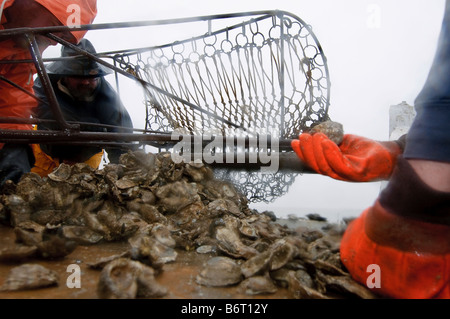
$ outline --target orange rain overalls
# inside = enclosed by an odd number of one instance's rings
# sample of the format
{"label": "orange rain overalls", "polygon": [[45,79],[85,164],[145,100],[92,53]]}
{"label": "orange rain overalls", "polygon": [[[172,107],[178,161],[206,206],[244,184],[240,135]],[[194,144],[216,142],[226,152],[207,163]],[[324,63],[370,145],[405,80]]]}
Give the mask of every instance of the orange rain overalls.
{"label": "orange rain overalls", "polygon": [[[12,86],[4,81],[0,80],[0,117],[13,117],[30,118],[32,108],[37,105],[37,101],[32,97]],[[49,11],[60,21],[61,25],[66,25],[70,18],[72,11],[68,10],[69,5],[77,5],[80,10],[80,25],[91,24],[96,16],[97,11],[96,0],[34,0]],[[0,64],[0,75],[21,86],[29,92],[33,94],[33,75],[37,72],[33,63],[16,63],[14,64]],[[0,40],[0,58],[2,61],[7,60],[13,60],[32,59],[28,50],[17,46],[13,39]],[[1,17],[0,30],[4,30],[4,25],[7,21],[3,12],[14,4],[15,0],[0,0],[0,10]],[[28,124],[18,124],[0,123],[0,129],[15,129],[28,130],[33,127]],[[70,32],[77,43],[87,31]],[[0,143],[0,150],[4,144]],[[26,25],[26,21],[24,21],[24,26]],[[17,19],[21,19],[20,15]]]}
{"label": "orange rain overalls", "polygon": [[[29,0],[29,2],[13,0],[0,0],[0,30],[6,30],[8,22],[10,28],[23,27],[37,27],[21,14],[21,6],[33,5],[38,10],[43,10],[35,13],[35,17],[39,24],[38,26],[71,25],[75,23],[83,25],[92,23],[97,13],[97,0]],[[0,79],[0,117],[17,117],[27,119],[31,117],[32,109],[37,106],[37,101],[31,96],[8,83]],[[12,63],[10,64],[0,64],[0,75],[18,85],[27,91],[33,94],[33,76],[37,73],[33,63]],[[19,45],[15,39],[11,38],[0,38],[0,58],[2,61],[9,60],[31,60],[31,55],[29,49]],[[32,125],[26,124],[22,124],[0,123],[0,129],[9,129],[28,130],[32,129]],[[78,43],[84,36],[87,31],[72,31],[69,35],[72,43]],[[3,149],[4,143],[0,143],[0,149]],[[73,20],[74,14],[80,19]],[[18,8],[12,5],[17,1]],[[44,51],[46,46],[39,49]],[[8,15],[4,14],[7,9]],[[52,45],[57,44],[50,41]],[[42,16],[41,20],[38,19]]]}

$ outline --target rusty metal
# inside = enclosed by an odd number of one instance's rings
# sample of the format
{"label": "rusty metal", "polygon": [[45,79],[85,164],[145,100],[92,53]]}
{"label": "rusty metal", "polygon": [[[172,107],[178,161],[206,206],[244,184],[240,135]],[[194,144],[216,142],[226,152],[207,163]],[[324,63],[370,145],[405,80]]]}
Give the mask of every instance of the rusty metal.
{"label": "rusty metal", "polygon": [[26,33],[25,35],[30,45],[30,52],[32,57],[39,77],[43,84],[44,89],[48,100],[49,105],[58,123],[62,129],[67,130],[71,130],[78,129],[79,131],[79,126],[75,125],[71,125],[66,122],[60,108],[55,94],[51,85],[50,80],[46,71],[36,39],[34,33]]}

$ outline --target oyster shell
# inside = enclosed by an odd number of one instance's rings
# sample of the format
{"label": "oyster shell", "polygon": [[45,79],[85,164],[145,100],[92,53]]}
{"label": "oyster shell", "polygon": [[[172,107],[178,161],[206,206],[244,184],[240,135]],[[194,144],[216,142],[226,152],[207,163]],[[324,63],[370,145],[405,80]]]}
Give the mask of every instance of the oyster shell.
{"label": "oyster shell", "polygon": [[255,276],[246,279],[239,284],[239,289],[248,295],[271,294],[275,293],[279,289],[275,285],[271,279],[265,276]]}
{"label": "oyster shell", "polygon": [[97,291],[99,298],[106,299],[132,299],[141,297],[146,298],[156,298],[161,297],[167,294],[167,289],[156,282],[154,275],[154,270],[150,267],[143,264],[137,261],[133,261],[126,258],[118,258],[110,262],[102,269],[97,287]]}
{"label": "oyster shell", "polygon": [[107,257],[101,258],[98,260],[94,262],[91,262],[87,263],[90,268],[95,269],[103,269],[107,264],[116,259],[123,258],[129,258],[131,257],[131,253],[130,251],[126,251],[119,254],[113,255]]}
{"label": "oyster shell", "polygon": [[85,226],[62,226],[62,234],[65,238],[73,240],[79,244],[84,245],[96,244],[102,240],[103,236]]}
{"label": "oyster shell", "polygon": [[53,225],[46,225],[46,226],[42,233],[42,241],[35,243],[35,245],[37,248],[38,255],[43,258],[50,259],[54,259],[61,258],[68,255],[74,251],[78,244],[74,241],[70,239],[65,238],[62,233],[62,227],[59,225],[51,226]]}
{"label": "oyster shell", "polygon": [[185,174],[189,176],[194,182],[203,182],[203,181],[212,179],[214,175],[213,171],[202,163],[197,163],[191,162],[186,164],[185,167]]}
{"label": "oyster shell", "polygon": [[311,134],[319,133],[323,133],[324,134],[335,143],[338,145],[341,144],[344,135],[343,126],[341,123],[330,121],[325,121],[312,127],[310,131]]}
{"label": "oyster shell", "polygon": [[239,230],[240,234],[241,234],[252,239],[257,239],[259,238],[257,230],[246,220],[245,219],[241,219],[240,221]]}
{"label": "oyster shell", "polygon": [[226,216],[229,218],[224,218],[225,222],[225,226],[217,227],[215,231],[215,238],[217,242],[219,249],[226,254],[236,258],[243,258],[248,259],[258,254],[258,252],[256,249],[246,245],[242,242],[238,231],[237,220],[231,217]]}
{"label": "oyster shell", "polygon": [[58,167],[53,170],[49,175],[48,173],[48,178],[53,181],[60,182],[66,181],[70,178],[72,171],[72,166],[67,164],[61,163]]}
{"label": "oyster shell", "polygon": [[164,225],[159,223],[157,223],[152,226],[150,233],[157,241],[164,245],[168,247],[174,248],[176,244],[175,240],[172,238],[170,230]]}
{"label": "oyster shell", "polygon": [[234,285],[242,281],[243,277],[241,269],[237,263],[232,259],[228,257],[219,256],[209,259],[196,278],[196,282],[201,285],[215,287],[220,287]]}
{"label": "oyster shell", "polygon": [[165,223],[167,222],[167,218],[162,214],[159,211],[155,206],[147,203],[144,203],[137,208],[137,211],[147,223]]}
{"label": "oyster shell", "polygon": [[336,291],[340,293],[348,294],[354,296],[364,299],[376,299],[376,295],[367,288],[353,280],[348,276],[336,276],[326,275],[319,271],[318,270],[317,275],[318,279],[330,290]]}
{"label": "oyster shell", "polygon": [[[121,164],[106,164],[104,169],[95,171],[85,165],[61,166],[48,178],[41,178],[35,174],[25,174],[21,181],[0,197],[0,219],[9,219],[14,228],[17,241],[30,246],[17,244],[0,252],[0,261],[22,261],[28,258],[56,258],[67,256],[79,244],[87,245],[105,241],[128,241],[130,247],[128,251],[91,263],[90,267],[103,270],[110,265],[99,289],[100,295],[106,298],[131,298],[161,295],[164,289],[157,285],[144,289],[143,281],[154,282],[155,272],[160,272],[167,263],[177,261],[177,248],[200,254],[209,254],[219,260],[211,259],[199,273],[195,280],[202,285],[217,287],[241,284],[240,289],[251,294],[272,293],[274,285],[287,288],[296,298],[328,298],[336,296],[354,296],[360,293],[351,286],[351,278],[339,260],[339,242],[343,229],[323,221],[315,231],[306,225],[294,231],[280,224],[272,212],[259,213],[248,207],[247,199],[230,183],[214,179],[210,168],[202,164],[174,164],[169,153],[150,154],[130,152],[121,156]],[[150,271],[141,269],[143,265],[152,267]]]}
{"label": "oyster shell", "polygon": [[304,279],[298,278],[296,272],[290,270],[287,275],[288,284],[288,288],[293,294],[295,298],[300,299],[330,299],[329,297],[323,294],[310,286],[310,282],[308,279]]}
{"label": "oyster shell", "polygon": [[0,262],[20,262],[33,257],[37,256],[37,251],[38,251],[36,246],[29,246],[21,244],[14,244],[16,245],[6,247],[1,249],[0,252]]}
{"label": "oyster shell", "polygon": [[184,181],[179,181],[162,186],[158,188],[155,195],[158,199],[158,204],[168,213],[175,213],[179,211],[189,205],[195,202],[200,201],[197,188],[195,183],[188,183]]}
{"label": "oyster shell", "polygon": [[207,208],[210,212],[211,214],[219,216],[225,214],[231,214],[237,217],[245,217],[245,215],[241,212],[239,207],[236,204],[236,203],[228,199],[222,199],[222,198],[213,201],[208,204]]}
{"label": "oyster shell", "polygon": [[246,278],[259,274],[263,273],[268,270],[269,270],[269,266],[271,261],[272,256],[272,252],[270,251],[265,251],[265,252],[258,254],[247,260],[242,264],[241,269],[241,270],[243,274]]}
{"label": "oyster shell", "polygon": [[5,206],[9,208],[10,214],[10,222],[12,226],[14,226],[22,222],[30,220],[32,211],[33,211],[29,204],[19,195],[11,194],[13,195],[7,195],[4,200]]}
{"label": "oyster shell", "polygon": [[291,260],[292,260],[296,252],[292,244],[291,244],[284,239],[280,239],[274,243],[274,244],[271,248],[272,253],[270,263],[270,270],[276,270],[282,267],[287,264]]}
{"label": "oyster shell", "polygon": [[178,254],[174,249],[163,244],[154,238],[149,236],[143,235],[139,235],[129,239],[129,242],[132,248],[131,249],[132,258],[147,263],[153,267],[159,269],[165,264],[176,260]]}
{"label": "oyster shell", "polygon": [[43,234],[46,227],[32,221],[25,221],[15,225],[14,232],[16,236],[16,241],[24,244],[30,246],[36,245],[41,242],[42,242],[43,238]]}
{"label": "oyster shell", "polygon": [[37,264],[24,264],[19,266],[12,268],[9,274],[8,274],[4,283],[0,288],[0,290],[5,291],[12,291],[33,289],[42,288],[50,286],[57,285],[59,280],[57,273],[42,266]]}

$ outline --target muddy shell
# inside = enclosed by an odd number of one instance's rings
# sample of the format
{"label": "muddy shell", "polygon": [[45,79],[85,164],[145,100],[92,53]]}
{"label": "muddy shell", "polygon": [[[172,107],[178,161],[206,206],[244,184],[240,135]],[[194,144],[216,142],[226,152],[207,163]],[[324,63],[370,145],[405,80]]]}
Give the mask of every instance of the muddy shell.
{"label": "muddy shell", "polygon": [[143,264],[142,263],[125,258],[118,258],[110,262],[102,269],[97,287],[97,291],[99,298],[106,299],[120,299],[149,298],[156,298],[164,296],[167,292],[166,288],[158,284],[154,277],[154,270],[150,267]]}
{"label": "muddy shell", "polygon": [[265,276],[255,276],[246,279],[239,284],[239,289],[246,294],[249,295],[272,294],[278,291],[278,289],[274,283],[271,279]]}
{"label": "muddy shell", "polygon": [[196,278],[196,282],[201,285],[215,287],[221,287],[233,285],[239,283],[243,278],[242,274],[241,269],[237,263],[232,259],[228,257],[218,256],[219,257],[214,257],[208,260],[204,267],[200,272]]}
{"label": "muddy shell", "polygon": [[5,291],[10,291],[25,290],[42,288],[57,285],[59,280],[58,276],[55,272],[37,264],[24,264],[13,268],[7,276],[5,282],[0,288],[0,290]]}
{"label": "muddy shell", "polygon": [[311,128],[310,133],[313,134],[318,133],[322,133],[324,134],[335,143],[338,145],[341,144],[344,135],[343,126],[341,123],[330,121],[326,121],[321,123],[320,123]]}

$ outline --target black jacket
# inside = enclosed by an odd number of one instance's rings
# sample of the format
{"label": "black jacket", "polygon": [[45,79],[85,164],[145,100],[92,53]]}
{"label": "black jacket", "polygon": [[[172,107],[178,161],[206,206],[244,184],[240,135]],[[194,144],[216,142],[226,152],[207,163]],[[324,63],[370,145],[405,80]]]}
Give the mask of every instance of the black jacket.
{"label": "black jacket", "polygon": [[[102,77],[96,90],[94,100],[89,102],[81,101],[76,100],[59,89],[57,83],[60,77],[52,76],[51,81],[55,94],[63,115],[66,121],[75,121],[120,126],[129,128],[133,127],[132,121],[129,114],[121,102],[119,97],[108,82]],[[43,151],[52,157],[61,160],[67,160],[75,162],[84,162],[95,154],[101,151],[101,148],[90,146],[58,145],[52,144],[41,144],[40,146]],[[48,103],[40,103],[34,112],[34,117],[41,119],[55,119],[52,111]],[[121,132],[128,133],[133,130],[120,130],[116,128],[105,128],[82,125],[81,131],[106,132]],[[125,151],[117,148],[106,148],[110,162],[117,163],[119,156]],[[47,102],[47,100],[44,89],[38,77],[34,84],[35,95]],[[57,123],[38,124],[38,129],[43,130],[56,130],[60,129]]]}

